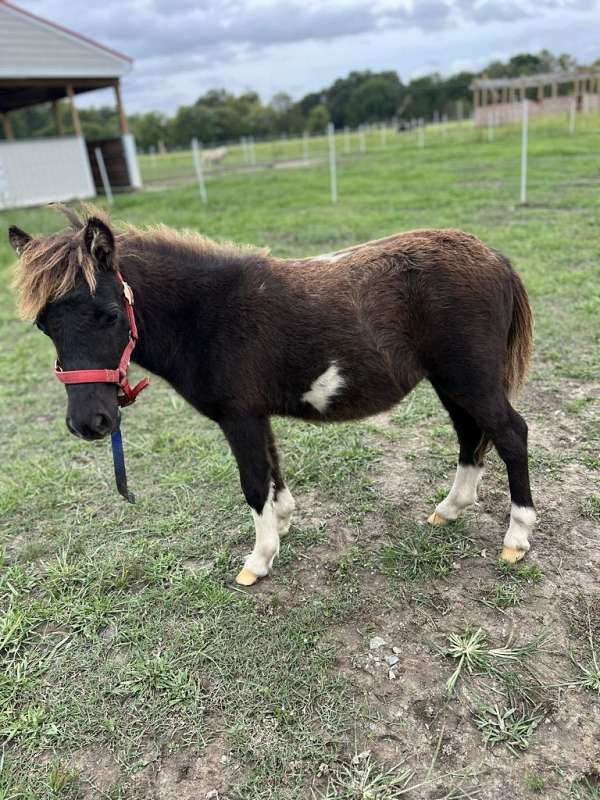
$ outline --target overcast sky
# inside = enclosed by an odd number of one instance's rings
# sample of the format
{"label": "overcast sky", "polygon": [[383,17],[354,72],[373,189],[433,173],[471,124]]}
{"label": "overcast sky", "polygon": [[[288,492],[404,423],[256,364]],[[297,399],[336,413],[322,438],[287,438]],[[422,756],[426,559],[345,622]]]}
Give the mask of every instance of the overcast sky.
{"label": "overcast sky", "polygon": [[[21,7],[83,33],[134,58],[136,64],[124,84],[126,108],[130,112],[156,109],[172,113],[179,105],[192,103],[208,89],[223,87],[235,93],[254,88],[267,101],[275,92],[286,91],[296,98],[323,87],[352,70],[397,70],[403,81],[434,70],[446,74],[464,69],[477,70],[494,58],[504,59],[520,51],[536,52],[545,47],[555,53],[569,52],[584,64],[600,57],[598,30],[600,0],[328,0],[108,0],[84,3],[79,0],[14,0]],[[113,103],[112,97],[99,92],[81,96],[77,103],[88,104]]]}

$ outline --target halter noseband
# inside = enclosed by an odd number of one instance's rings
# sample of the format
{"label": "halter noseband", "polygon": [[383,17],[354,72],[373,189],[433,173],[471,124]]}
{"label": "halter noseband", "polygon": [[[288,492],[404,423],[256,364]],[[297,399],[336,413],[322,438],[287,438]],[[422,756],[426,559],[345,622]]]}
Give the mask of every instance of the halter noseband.
{"label": "halter noseband", "polygon": [[[149,385],[149,379],[145,377],[132,388],[127,379],[127,374],[132,353],[138,340],[138,334],[133,305],[134,301],[132,289],[124,280],[120,272],[116,272],[117,278],[123,289],[123,300],[129,324],[129,330],[128,341],[121,356],[117,369],[96,369],[64,371],[60,365],[59,360],[55,362],[54,373],[57,379],[64,384],[105,383],[113,383],[119,387],[118,402],[121,407],[132,404],[140,392]],[[128,490],[122,439],[119,425],[111,436],[111,440],[115,477],[119,493],[130,503],[135,502],[135,496]]]}
{"label": "halter noseband", "polygon": [[137,342],[138,334],[133,305],[134,300],[131,287],[124,280],[121,274],[117,272],[117,277],[123,288],[123,300],[129,323],[129,332],[128,341],[121,356],[117,369],[93,369],[64,371],[57,358],[55,364],[54,373],[57,379],[64,384],[103,383],[112,383],[118,385],[120,390],[118,398],[119,405],[123,407],[132,404],[139,393],[149,385],[149,379],[145,378],[138,382],[135,387],[131,387],[127,379],[127,374],[131,356]]}

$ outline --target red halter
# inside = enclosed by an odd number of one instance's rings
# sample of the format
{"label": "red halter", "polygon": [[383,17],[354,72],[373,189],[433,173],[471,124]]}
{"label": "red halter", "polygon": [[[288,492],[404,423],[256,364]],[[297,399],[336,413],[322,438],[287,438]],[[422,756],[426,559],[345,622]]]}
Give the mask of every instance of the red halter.
{"label": "red halter", "polygon": [[133,389],[126,378],[131,356],[136,344],[138,337],[137,327],[133,307],[134,302],[132,289],[124,280],[121,274],[117,272],[117,277],[123,288],[123,298],[129,324],[129,333],[128,342],[122,354],[117,369],[97,369],[64,371],[57,358],[55,365],[54,373],[58,380],[65,384],[101,383],[113,383],[118,385],[120,389],[118,400],[120,406],[126,406],[134,402],[138,394],[149,385],[149,379],[144,377]]}

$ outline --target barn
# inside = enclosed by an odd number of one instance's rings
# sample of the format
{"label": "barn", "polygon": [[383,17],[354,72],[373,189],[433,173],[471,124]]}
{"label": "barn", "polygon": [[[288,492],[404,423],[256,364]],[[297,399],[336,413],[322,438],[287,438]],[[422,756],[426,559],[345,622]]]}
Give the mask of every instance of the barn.
{"label": "barn", "polygon": [[[132,59],[75,32],[32,14],[5,0],[0,0],[0,120],[3,137],[0,141],[0,208],[11,208],[93,197],[103,187],[96,156],[100,150],[113,189],[134,189],[142,186],[133,136],[129,131],[122,100],[121,79],[132,69]],[[84,138],[76,101],[77,95],[105,88],[113,88],[121,135],[92,142]],[[16,139],[11,112],[47,103],[52,104],[55,135],[31,139]],[[73,134],[66,135],[58,104],[66,98],[69,105]]]}

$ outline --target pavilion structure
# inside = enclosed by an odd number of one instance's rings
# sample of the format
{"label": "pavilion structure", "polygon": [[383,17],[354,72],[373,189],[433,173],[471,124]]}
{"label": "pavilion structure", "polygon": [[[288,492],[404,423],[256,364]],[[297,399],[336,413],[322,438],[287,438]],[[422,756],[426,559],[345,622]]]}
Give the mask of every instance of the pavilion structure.
{"label": "pavilion structure", "polygon": [[591,68],[574,71],[536,74],[511,78],[489,78],[485,75],[473,81],[470,87],[473,93],[474,120],[476,125],[487,125],[490,121],[498,124],[518,121],[520,117],[522,100],[526,98],[529,102],[529,113],[541,115],[575,111],[579,112],[600,111],[600,68]]}

